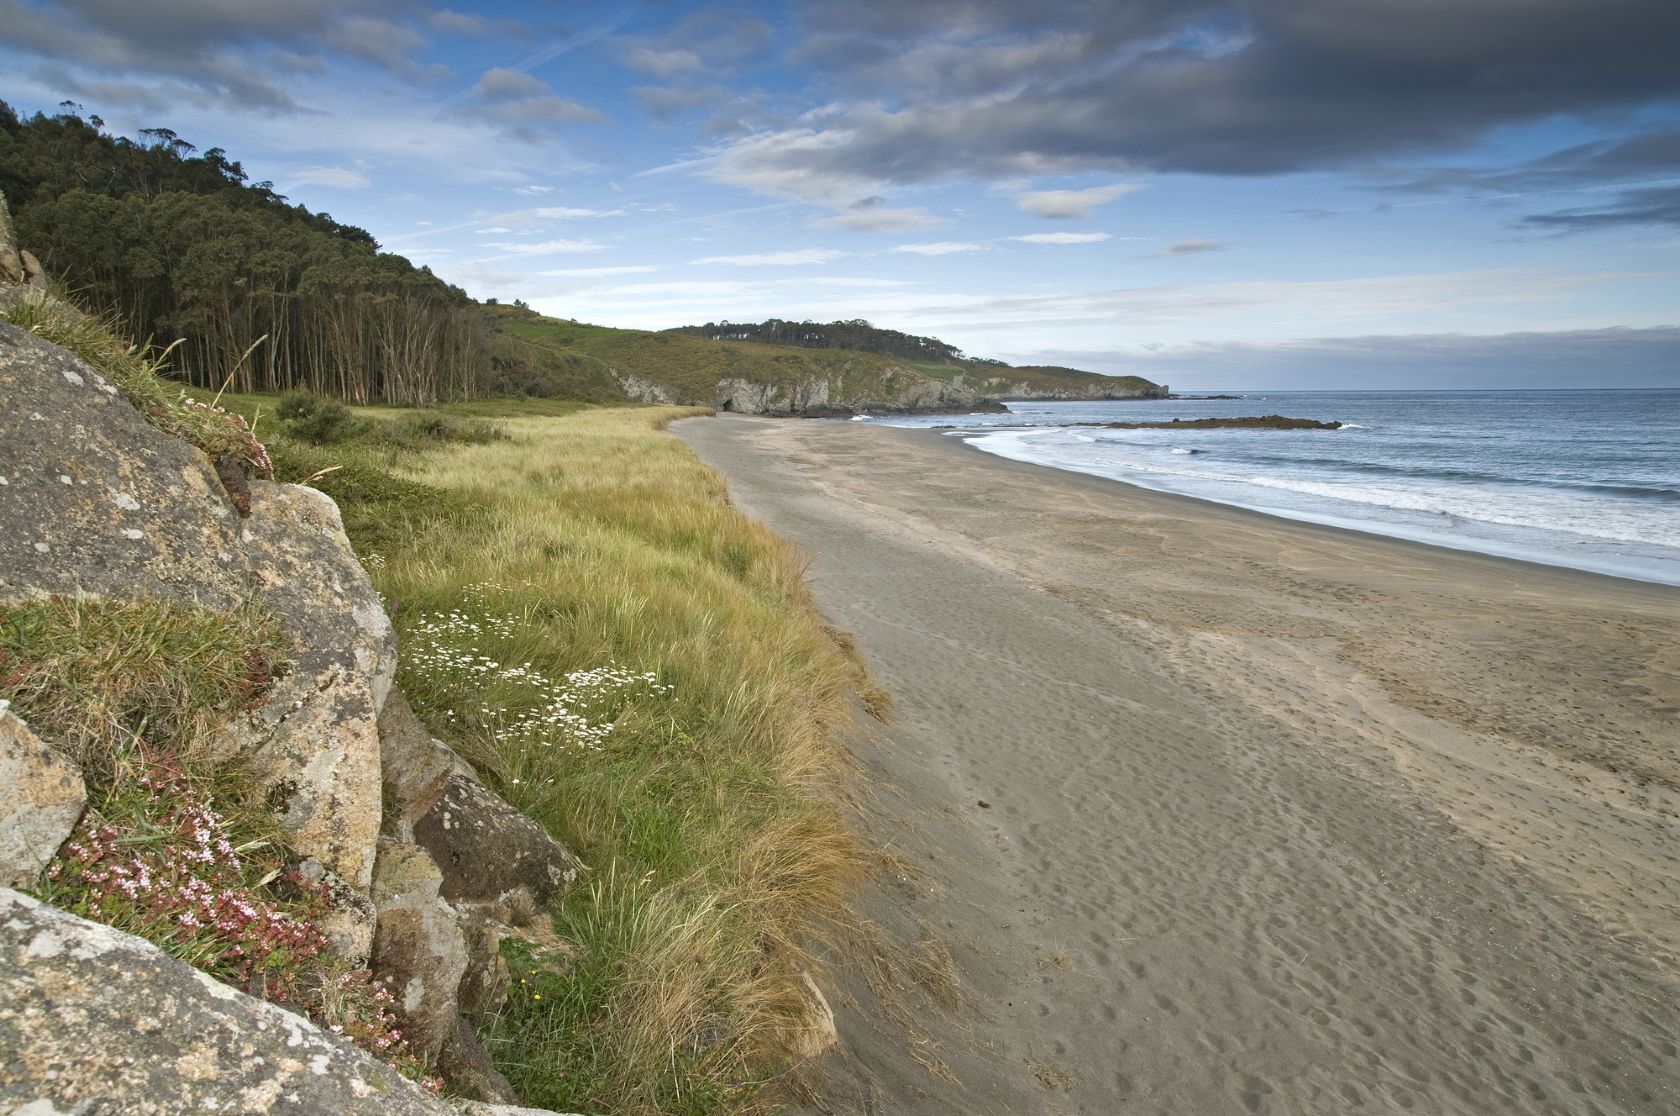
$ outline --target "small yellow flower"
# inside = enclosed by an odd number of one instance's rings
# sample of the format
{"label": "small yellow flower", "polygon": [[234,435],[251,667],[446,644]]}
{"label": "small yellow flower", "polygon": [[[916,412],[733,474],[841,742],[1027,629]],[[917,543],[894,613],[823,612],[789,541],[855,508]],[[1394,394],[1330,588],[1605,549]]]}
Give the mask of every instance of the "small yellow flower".
{"label": "small yellow flower", "polygon": [[532,997],[533,1000],[541,1000],[541,996],[540,993],[535,993]]}

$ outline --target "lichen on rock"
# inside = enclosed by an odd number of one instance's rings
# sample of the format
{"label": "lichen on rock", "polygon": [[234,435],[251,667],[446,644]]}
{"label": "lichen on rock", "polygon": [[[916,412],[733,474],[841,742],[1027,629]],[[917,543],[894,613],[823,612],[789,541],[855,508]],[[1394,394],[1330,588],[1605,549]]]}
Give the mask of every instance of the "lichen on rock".
{"label": "lichen on rock", "polygon": [[444,1116],[457,1110],[382,1063],[291,1012],[223,985],[140,939],[57,910],[13,890],[0,888],[0,1050],[0,1110],[14,1111],[45,1102],[62,1111],[162,1116],[185,1112],[284,1113],[312,1116]]}
{"label": "lichen on rock", "polygon": [[86,805],[86,791],[79,768],[67,757],[38,737],[0,701],[0,885],[11,887],[31,885],[70,834]]}

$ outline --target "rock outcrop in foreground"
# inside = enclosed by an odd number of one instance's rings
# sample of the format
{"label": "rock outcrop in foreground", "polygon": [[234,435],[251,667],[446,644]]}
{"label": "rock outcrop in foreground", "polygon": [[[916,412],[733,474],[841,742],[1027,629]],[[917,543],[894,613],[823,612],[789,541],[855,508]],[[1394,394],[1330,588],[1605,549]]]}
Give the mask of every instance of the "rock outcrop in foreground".
{"label": "rock outcrop in foreground", "polygon": [[[469,767],[428,733],[393,687],[397,644],[382,604],[344,535],[336,505],[317,490],[244,476],[148,423],[111,383],[73,355],[9,325],[0,328],[0,604],[52,595],[152,598],[230,610],[253,602],[279,620],[291,645],[290,664],[259,707],[225,727],[216,760],[236,761],[264,785],[307,876],[331,890],[333,947],[386,985],[411,1044],[461,1090],[491,1101],[515,1099],[475,1038],[471,1023],[501,1004],[508,986],[498,947],[504,938],[552,939],[543,906],[573,882],[581,866],[538,827],[480,783]],[[259,1003],[166,957],[144,942],[7,893],[3,909],[0,1099],[56,1104],[38,1111],[113,1112],[247,1111],[419,1113],[451,1110],[350,1046],[278,1007]],[[0,712],[0,884],[29,887],[65,839],[84,806],[80,771],[54,747],[54,725],[28,725]]]}
{"label": "rock outcrop in foreground", "polygon": [[12,1111],[171,1116],[188,1112],[319,1114],[323,1116],[434,1116],[458,1111],[385,1065],[289,1011],[234,990],[138,938],[62,912],[15,891],[0,888],[0,1050],[0,1108]]}

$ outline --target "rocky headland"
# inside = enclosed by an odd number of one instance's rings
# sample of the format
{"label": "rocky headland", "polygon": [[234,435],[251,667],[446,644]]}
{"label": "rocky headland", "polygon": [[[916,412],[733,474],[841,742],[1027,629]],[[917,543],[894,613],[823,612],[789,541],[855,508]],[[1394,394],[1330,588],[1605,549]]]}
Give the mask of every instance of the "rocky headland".
{"label": "rocky headland", "polygon": [[1174,430],[1201,429],[1339,430],[1345,424],[1332,420],[1328,421],[1272,415],[1235,417],[1203,418],[1188,420],[1177,418],[1164,422],[1131,423],[1127,422],[1098,422],[1076,423],[1069,425],[1110,429],[1151,429]]}

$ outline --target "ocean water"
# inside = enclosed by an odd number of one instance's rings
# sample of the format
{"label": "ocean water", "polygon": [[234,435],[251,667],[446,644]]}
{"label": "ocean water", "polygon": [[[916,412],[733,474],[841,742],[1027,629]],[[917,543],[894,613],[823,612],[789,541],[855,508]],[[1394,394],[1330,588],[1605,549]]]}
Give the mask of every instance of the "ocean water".
{"label": "ocean water", "polygon": [[[1680,586],[1680,391],[1252,392],[1231,400],[1012,403],[1009,414],[892,417],[866,420],[910,427],[955,426],[950,433],[992,454],[1298,519],[1464,549]],[[1349,423],[1337,431],[1236,430],[1111,430],[1070,424],[1275,414]]]}

